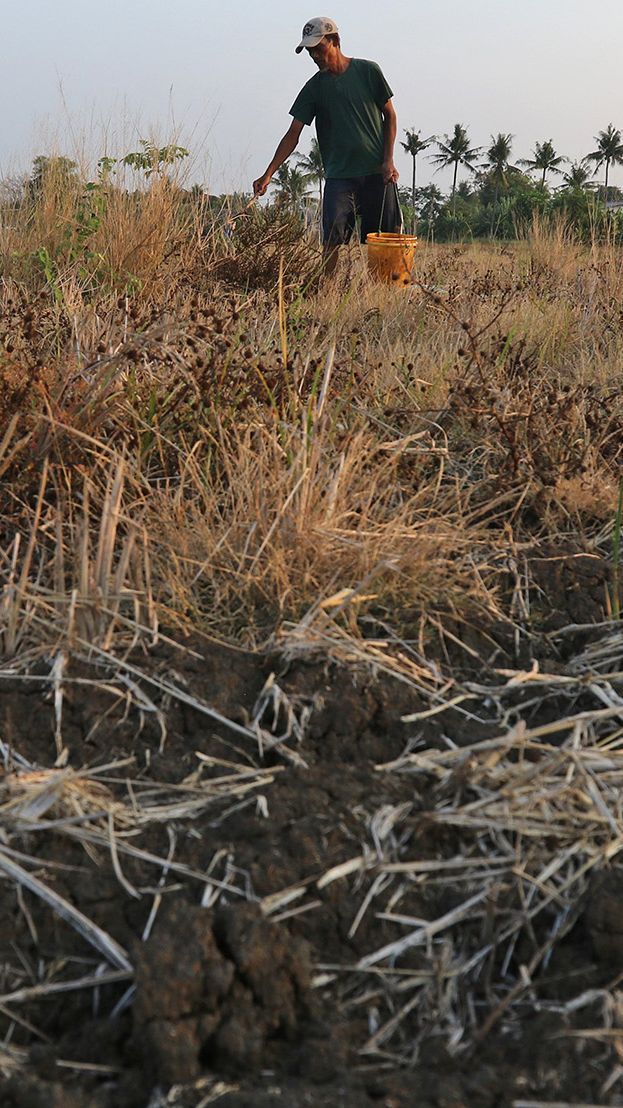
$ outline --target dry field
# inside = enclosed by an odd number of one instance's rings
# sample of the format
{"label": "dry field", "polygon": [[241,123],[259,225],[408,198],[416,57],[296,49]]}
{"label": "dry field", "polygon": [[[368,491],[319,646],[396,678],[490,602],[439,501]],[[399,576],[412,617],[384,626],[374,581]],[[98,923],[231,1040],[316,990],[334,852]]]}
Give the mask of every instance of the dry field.
{"label": "dry field", "polygon": [[564,227],[535,226],[526,242],[421,247],[411,288],[395,290],[370,283],[359,248],[345,256],[337,285],[317,290],[318,250],[289,216],[247,211],[231,224],[156,175],[142,197],[109,189],[89,224],[79,194],[51,179],[37,197],[5,214],[0,229],[0,953],[0,1103],[8,1108],[184,1108],[280,1104],[441,1108],[623,1103],[623,639],[619,574],[623,445],[623,271],[616,247],[577,244]]}

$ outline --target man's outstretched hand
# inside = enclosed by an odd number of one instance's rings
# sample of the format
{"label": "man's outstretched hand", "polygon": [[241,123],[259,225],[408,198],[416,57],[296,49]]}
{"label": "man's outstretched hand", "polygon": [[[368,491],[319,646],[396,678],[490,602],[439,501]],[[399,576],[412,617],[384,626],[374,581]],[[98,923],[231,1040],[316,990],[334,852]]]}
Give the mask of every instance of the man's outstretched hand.
{"label": "man's outstretched hand", "polygon": [[265,174],[253,182],[253,192],[255,197],[264,195],[269,185],[273,175]]}

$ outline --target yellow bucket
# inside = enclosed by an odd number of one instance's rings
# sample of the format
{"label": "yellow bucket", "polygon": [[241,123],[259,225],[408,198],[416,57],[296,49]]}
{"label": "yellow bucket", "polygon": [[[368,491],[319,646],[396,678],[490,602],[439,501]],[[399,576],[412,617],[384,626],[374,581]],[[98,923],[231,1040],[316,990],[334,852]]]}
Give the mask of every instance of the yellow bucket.
{"label": "yellow bucket", "polygon": [[416,236],[399,233],[385,233],[379,232],[367,234],[366,239],[369,271],[376,279],[388,284],[395,284],[405,286],[411,284],[411,277],[417,240]]}

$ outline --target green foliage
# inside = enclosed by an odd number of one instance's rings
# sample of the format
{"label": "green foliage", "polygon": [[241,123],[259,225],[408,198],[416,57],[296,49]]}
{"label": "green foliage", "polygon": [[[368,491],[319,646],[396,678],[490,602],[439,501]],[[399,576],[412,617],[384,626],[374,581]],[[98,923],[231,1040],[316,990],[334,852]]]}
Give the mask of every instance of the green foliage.
{"label": "green foliage", "polygon": [[62,306],[63,302],[63,297],[61,288],[58,281],[57,267],[55,260],[51,257],[47,247],[40,247],[35,253],[34,260],[39,264],[48,287],[52,293],[53,299],[57,306]]}
{"label": "green foliage", "polygon": [[[490,237],[509,240],[524,236],[535,219],[562,218],[581,240],[623,241],[623,212],[607,210],[607,202],[623,198],[623,193],[610,186],[597,186],[592,182],[591,161],[610,159],[608,164],[623,164],[623,144],[620,133],[611,126],[597,136],[598,150],[574,163],[557,152],[551,140],[536,143],[532,157],[512,164],[512,134],[502,132],[491,136],[491,143],[478,167],[479,148],[472,147],[465,127],[456,123],[453,133],[435,141],[437,149],[430,159],[437,168],[453,168],[453,179],[449,197],[445,197],[436,186],[400,191],[401,204],[406,211],[410,198],[414,223],[426,237],[441,241]],[[400,143],[408,154],[420,149],[419,132],[405,131],[407,141]],[[552,190],[547,185],[548,173],[562,178],[561,185]],[[471,179],[458,182],[457,177],[461,166],[472,174]],[[531,179],[530,172],[537,173],[537,181]],[[522,172],[521,165],[530,173]]]}
{"label": "green foliage", "polygon": [[162,175],[166,168],[189,156],[189,151],[185,148],[174,144],[170,144],[160,148],[148,140],[140,139],[141,150],[126,154],[122,160],[122,164],[129,167],[143,172],[147,178],[153,174]]}
{"label": "green foliage", "polygon": [[416,191],[420,225],[424,225],[428,237],[441,241],[481,239],[487,237],[509,240],[524,236],[536,216],[545,217],[559,213],[572,216],[572,210],[577,210],[579,234],[588,236],[599,225],[596,216],[596,205],[604,221],[612,222],[593,193],[580,190],[579,197],[569,189],[555,195],[517,169],[508,172],[503,184],[497,180],[494,171],[490,170],[478,173],[473,189],[465,182],[456,189],[455,196],[446,198],[434,184]]}
{"label": "green foliage", "polygon": [[490,208],[489,217],[489,233],[493,237],[508,205],[505,201],[512,175],[520,172],[517,167],[510,163],[513,135],[500,133],[495,137],[491,135],[491,144],[485,155],[486,159],[483,165],[483,172],[481,176],[481,202]]}
{"label": "green foliage", "polygon": [[456,192],[458,197],[460,197],[464,200],[469,200],[474,195],[474,191],[469,181],[465,180],[458,183]]}
{"label": "green foliage", "polygon": [[559,190],[551,205],[552,211],[564,214],[575,229],[582,237],[586,237],[607,219],[606,213],[594,192],[578,185],[569,185]]}
{"label": "green foliage", "polygon": [[525,236],[536,215],[542,216],[549,210],[551,199],[548,190],[530,180],[525,174],[518,172],[509,178],[505,192],[501,198],[495,216],[494,235],[503,239],[510,239]]}
{"label": "green foliage", "polygon": [[101,184],[107,184],[114,169],[114,167],[117,163],[117,159],[107,156],[102,156],[98,161],[98,178]]}
{"label": "green foliage", "polygon": [[419,218],[425,227],[428,238],[435,237],[438,219],[444,207],[444,196],[440,189],[433,183],[416,190],[416,203],[419,213]]}
{"label": "green foliage", "polygon": [[[56,304],[62,306],[64,302],[61,278],[62,271],[70,267],[80,283],[85,295],[89,295],[100,287],[118,288],[118,280],[103,255],[95,248],[94,239],[101,227],[107,212],[112,185],[110,179],[118,160],[108,156],[101,157],[97,164],[97,179],[83,182],[78,175],[76,163],[63,156],[48,157],[40,156],[33,161],[33,173],[26,186],[33,202],[32,218],[39,207],[51,195],[58,200],[64,199],[63,220],[59,221],[54,235],[32,252],[31,259],[36,268],[40,270]],[[134,279],[130,277],[124,284],[125,291],[131,291]]]}

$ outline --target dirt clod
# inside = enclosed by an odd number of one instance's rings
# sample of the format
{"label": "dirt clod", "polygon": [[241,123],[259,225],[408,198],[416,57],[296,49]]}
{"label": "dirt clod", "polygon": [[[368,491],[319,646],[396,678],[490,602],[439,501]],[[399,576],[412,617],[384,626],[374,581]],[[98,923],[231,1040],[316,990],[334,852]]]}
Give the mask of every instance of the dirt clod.
{"label": "dirt clod", "polygon": [[309,1013],[309,955],[306,942],[290,937],[282,928],[263,918],[258,908],[249,903],[215,913],[179,902],[166,913],[148,941],[136,948],[137,995],[134,1010],[134,1037],[147,1066],[165,1085],[196,1077],[205,1062],[219,1070],[257,1067],[264,1057],[268,1040],[295,1042],[301,1021]]}
{"label": "dirt clod", "polygon": [[623,967],[623,877],[619,870],[610,874],[600,874],[593,882],[585,917],[595,955],[601,961],[608,963],[612,966],[613,974]]}

